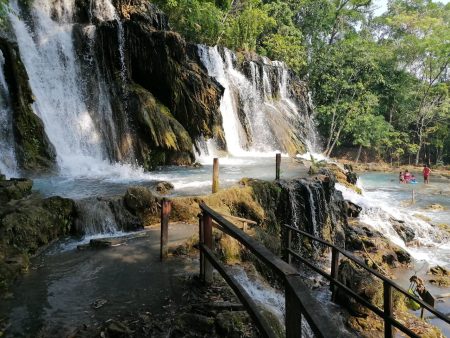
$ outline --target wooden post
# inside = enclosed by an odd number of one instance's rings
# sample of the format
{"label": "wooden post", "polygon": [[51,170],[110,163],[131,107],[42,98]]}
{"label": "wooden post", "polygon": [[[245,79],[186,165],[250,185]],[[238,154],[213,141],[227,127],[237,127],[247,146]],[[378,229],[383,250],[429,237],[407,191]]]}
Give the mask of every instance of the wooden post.
{"label": "wooden post", "polygon": [[[332,251],[331,268],[331,276],[333,279],[337,279],[338,277],[339,263],[339,252],[336,248],[332,247]],[[337,288],[335,284],[332,282],[330,282],[330,287],[332,294],[332,301],[334,302],[336,299],[336,292]]]}
{"label": "wooden post", "polygon": [[281,159],[281,155],[282,154],[278,153],[276,155],[276,180],[279,180],[280,178],[280,171]]}
{"label": "wooden post", "polygon": [[[212,219],[210,215],[204,212],[202,221],[203,225],[203,242],[208,248],[212,250],[213,248],[212,225]],[[212,283],[213,279],[213,268],[211,264],[208,260],[209,259],[204,259],[203,263],[204,269],[204,282],[207,283]]]}
{"label": "wooden post", "polygon": [[295,338],[302,337],[301,333],[302,329],[302,321],[301,306],[297,302],[297,298],[294,291],[291,289],[291,285],[287,282],[285,282],[285,320],[286,334],[286,338]]}
{"label": "wooden post", "polygon": [[384,303],[384,324],[385,338],[393,338],[393,330],[392,326],[389,321],[393,313],[392,292],[391,286],[388,282],[384,281],[383,283]]}
{"label": "wooden post", "polygon": [[171,210],[171,201],[164,198],[163,197],[161,204],[161,228],[160,251],[160,260],[163,261],[168,255],[168,229],[169,221]]}
{"label": "wooden post", "polygon": [[[199,244],[203,244],[204,242],[204,235],[203,237],[204,232],[203,225],[203,215],[201,214],[198,215],[199,223]],[[204,280],[204,262],[205,258],[203,253],[201,249],[199,251],[200,255],[199,259],[200,265],[200,280]]]}
{"label": "wooden post", "polygon": [[213,161],[213,174],[212,189],[212,193],[214,193],[218,192],[219,188],[219,162],[218,158],[214,158]]}
{"label": "wooden post", "polygon": [[287,231],[288,231],[287,235],[286,250],[286,260],[288,264],[291,264],[292,260],[292,257],[290,252],[292,239],[292,233],[291,229],[288,228]]}

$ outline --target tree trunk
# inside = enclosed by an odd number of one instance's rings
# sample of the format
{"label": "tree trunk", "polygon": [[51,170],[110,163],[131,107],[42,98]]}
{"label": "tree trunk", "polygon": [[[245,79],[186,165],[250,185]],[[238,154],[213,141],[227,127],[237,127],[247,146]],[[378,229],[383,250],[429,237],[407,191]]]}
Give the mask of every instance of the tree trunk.
{"label": "tree trunk", "polygon": [[418,150],[416,154],[415,163],[415,165],[418,165],[419,163],[420,158],[420,154],[422,146],[422,140],[420,136],[419,141],[419,146]]}
{"label": "tree trunk", "polygon": [[359,147],[355,161],[357,163],[359,162],[360,154],[361,156],[362,145],[359,145]]}

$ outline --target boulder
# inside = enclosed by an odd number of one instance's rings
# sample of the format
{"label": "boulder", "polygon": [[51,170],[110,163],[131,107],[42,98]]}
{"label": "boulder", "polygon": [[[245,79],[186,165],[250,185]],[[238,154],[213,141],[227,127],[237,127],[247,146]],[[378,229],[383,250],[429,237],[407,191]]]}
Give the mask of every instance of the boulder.
{"label": "boulder", "polygon": [[169,192],[174,189],[174,185],[172,183],[163,181],[165,182],[160,182],[157,184],[155,189],[158,193],[163,195],[168,193]]}
{"label": "boulder", "polygon": [[393,219],[390,220],[390,221],[394,229],[397,233],[405,242],[406,243],[410,242],[415,239],[415,235],[414,230],[407,226],[404,222],[404,221]]}
{"label": "boulder", "polygon": [[351,184],[356,185],[358,178],[357,174],[351,171],[347,171],[349,172],[346,172],[346,178],[347,182]]}
{"label": "boulder", "polygon": [[450,275],[449,271],[445,268],[441,266],[435,266],[430,268],[429,273],[436,276],[446,276]]}
{"label": "boulder", "polygon": [[[349,260],[343,259],[339,265],[338,280],[363,298],[374,305],[382,307],[383,297],[383,286],[382,281],[371,274],[366,270]],[[352,315],[357,316],[366,317],[370,314],[370,310],[361,305],[346,293],[338,288],[336,294],[336,301],[348,309]]]}
{"label": "boulder", "polygon": [[0,203],[6,203],[12,200],[18,200],[23,198],[31,194],[31,191],[33,183],[32,181],[28,179],[17,178],[13,178],[9,180],[0,180]]}
{"label": "boulder", "polygon": [[351,201],[345,200],[344,203],[345,207],[347,210],[347,215],[348,217],[357,218],[359,215],[362,209],[361,207]]}

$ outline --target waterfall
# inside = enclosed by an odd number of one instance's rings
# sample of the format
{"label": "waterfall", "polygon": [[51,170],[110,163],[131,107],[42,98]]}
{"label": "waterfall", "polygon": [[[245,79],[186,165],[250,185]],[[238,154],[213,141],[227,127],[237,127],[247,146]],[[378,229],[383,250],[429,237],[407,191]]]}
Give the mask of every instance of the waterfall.
{"label": "waterfall", "polygon": [[62,1],[53,7],[51,2],[44,0],[36,0],[31,6],[31,17],[32,23],[28,25],[12,12],[10,16],[19,47],[21,56],[28,74],[31,88],[36,99],[33,108],[35,112],[43,121],[46,133],[56,150],[58,163],[62,171],[73,171],[78,170],[79,166],[107,160],[104,143],[91,115],[87,108],[80,86],[79,69],[72,39],[72,32],[73,28],[72,17],[74,4],[73,0]]}
{"label": "waterfall", "polygon": [[88,199],[77,201],[77,212],[78,216],[76,220],[76,228],[82,230],[85,236],[90,236],[98,234],[114,234],[120,231],[116,221],[116,217],[111,209],[109,200],[99,200],[94,198],[92,199]]}
{"label": "waterfall", "polygon": [[1,173],[9,177],[16,175],[16,161],[14,147],[14,142],[12,130],[12,112],[10,104],[9,90],[5,78],[4,69],[5,59],[0,49],[0,173]]}
{"label": "waterfall", "polygon": [[234,155],[239,155],[243,153],[245,145],[243,140],[244,136],[244,131],[242,125],[239,121],[237,109],[239,103],[237,102],[235,97],[233,96],[231,84],[228,76],[226,73],[227,68],[222,58],[219,53],[217,46],[212,48],[201,46],[199,47],[200,57],[207,70],[209,75],[215,78],[225,89],[220,105],[220,109],[222,116],[222,122],[227,144],[228,152]]}
{"label": "waterfall", "polygon": [[228,153],[239,156],[255,154],[272,153],[276,151],[293,154],[306,147],[308,151],[313,151],[315,142],[314,125],[308,109],[310,102],[306,102],[303,108],[299,107],[291,96],[289,88],[291,75],[283,63],[262,58],[262,61],[245,61],[239,70],[236,54],[225,48],[198,45],[198,54],[209,75],[215,78],[225,89],[220,108]]}

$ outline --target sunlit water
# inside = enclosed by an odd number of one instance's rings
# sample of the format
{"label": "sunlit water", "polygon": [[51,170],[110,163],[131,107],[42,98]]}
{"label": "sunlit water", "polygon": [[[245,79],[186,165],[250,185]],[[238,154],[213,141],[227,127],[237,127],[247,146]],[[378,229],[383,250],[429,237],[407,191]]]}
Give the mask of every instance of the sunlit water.
{"label": "sunlit water", "polygon": [[[159,170],[152,172],[146,172],[125,168],[121,171],[111,172],[107,175],[100,173],[92,174],[88,177],[84,176],[54,176],[34,178],[34,189],[39,191],[46,196],[57,195],[77,199],[93,196],[110,196],[123,194],[129,185],[139,185],[151,187],[161,181],[170,181],[175,187],[170,196],[187,195],[198,195],[211,193],[212,171],[212,159],[210,164],[205,164],[198,168],[188,167],[163,167]],[[224,188],[237,183],[242,177],[247,177],[271,180],[275,179],[275,156],[258,158],[244,157],[223,158],[219,159],[219,172],[220,186]],[[282,158],[281,177],[287,179],[304,175],[306,168],[296,161],[288,158]]]}

